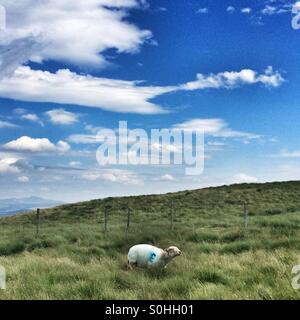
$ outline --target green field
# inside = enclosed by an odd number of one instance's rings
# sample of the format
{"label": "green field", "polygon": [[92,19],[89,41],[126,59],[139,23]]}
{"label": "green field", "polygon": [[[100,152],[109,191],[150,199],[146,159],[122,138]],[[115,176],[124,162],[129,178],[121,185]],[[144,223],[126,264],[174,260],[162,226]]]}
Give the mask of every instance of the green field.
{"label": "green field", "polygon": [[[300,182],[285,182],[287,183],[246,184],[182,192],[156,196],[147,196],[120,198],[111,198],[63,206],[41,211],[40,235],[36,236],[36,214],[27,214],[0,219],[0,264],[6,268],[7,276],[7,290],[0,290],[0,299],[300,299],[300,290],[294,290],[291,285],[292,278],[291,269],[300,262]],[[126,265],[128,248],[136,243],[150,243],[164,248],[171,245],[176,245],[183,251],[183,255],[174,260],[165,271],[145,270],[127,271]],[[248,230],[244,228],[242,201],[249,201],[249,215]],[[107,233],[103,228],[103,210],[106,205],[111,205]],[[127,217],[126,206],[133,209],[132,220],[129,231],[125,231]],[[170,223],[170,208],[172,202],[176,210],[173,230]]]}

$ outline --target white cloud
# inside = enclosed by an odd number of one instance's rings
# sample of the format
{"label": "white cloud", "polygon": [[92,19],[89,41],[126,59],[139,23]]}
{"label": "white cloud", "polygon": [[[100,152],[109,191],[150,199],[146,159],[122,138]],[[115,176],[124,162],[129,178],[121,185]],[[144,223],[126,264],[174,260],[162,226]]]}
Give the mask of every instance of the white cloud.
{"label": "white cloud", "polygon": [[45,153],[54,152],[59,152],[63,153],[69,151],[70,147],[67,143],[63,141],[59,141],[56,145],[51,142],[46,138],[41,138],[43,139],[38,138],[36,139],[26,136],[22,136],[24,137],[21,137],[16,140],[11,141],[7,143],[2,146],[3,149],[8,150],[19,152]]}
{"label": "white cloud", "polygon": [[226,145],[226,143],[225,142],[217,141],[208,141],[205,146],[205,151],[208,152],[216,152],[223,151]]}
{"label": "white cloud", "polygon": [[96,144],[102,142],[103,142],[103,138],[101,136],[88,134],[72,134],[74,135],[70,135],[67,139],[68,142],[78,144]]}
{"label": "white cloud", "polygon": [[18,176],[18,181],[24,183],[25,183],[29,182],[29,178],[26,176],[20,176],[19,178]]}
{"label": "white cloud", "polygon": [[17,108],[13,110],[13,114],[14,113],[18,115],[22,115],[28,112],[27,111],[27,110],[23,108]]}
{"label": "white cloud", "polygon": [[235,175],[234,176],[232,179],[232,183],[254,183],[258,182],[258,179],[255,177],[248,175],[244,173],[240,173]]}
{"label": "white cloud", "polygon": [[280,181],[299,180],[300,180],[300,166],[299,161],[295,161],[297,162],[289,162],[282,164],[280,164],[276,167],[272,168],[270,172],[271,174],[269,179]]}
{"label": "white cloud", "polygon": [[23,114],[21,118],[27,120],[35,122],[38,122],[39,120],[38,116],[35,114],[25,114],[24,116]]}
{"label": "white cloud", "polygon": [[276,158],[300,158],[300,150],[290,151],[286,150],[282,150],[277,154],[271,155],[271,157]]}
{"label": "white cloud", "polygon": [[201,8],[197,10],[196,13],[199,14],[204,14],[208,13],[208,8]]}
{"label": "white cloud", "polygon": [[[108,49],[115,49],[119,53],[136,53],[142,44],[153,36],[149,30],[140,30],[134,25],[126,21],[129,11],[134,8],[138,8],[146,5],[146,1],[140,0],[63,0],[45,0],[41,2],[33,0],[20,0],[16,2],[9,0],[2,0],[1,4],[5,7],[8,21],[6,30],[1,32],[0,43],[6,50],[0,55],[0,61],[5,68],[11,71],[16,68],[18,63],[23,64],[29,60],[39,62],[46,60],[53,60],[70,62],[76,64],[91,64],[102,67],[108,64],[104,52]],[[12,49],[7,55],[8,49]]]}
{"label": "white cloud", "polygon": [[90,181],[95,181],[101,178],[101,175],[100,174],[92,173],[86,173],[81,176],[82,178],[82,179]]}
{"label": "white cloud", "polygon": [[118,177],[114,174],[110,173],[105,173],[101,175],[101,179],[107,181],[112,182],[116,182],[118,181]]}
{"label": "white cloud", "polygon": [[5,159],[0,159],[0,174],[7,173],[18,173],[19,171],[18,167],[16,166],[15,165],[18,160],[19,159],[13,158],[3,158]]}
{"label": "white cloud", "polygon": [[43,122],[42,122],[36,114],[23,114],[21,117],[21,119],[27,120],[33,122],[39,123],[42,126],[44,126]]}
{"label": "white cloud", "polygon": [[242,13],[249,14],[252,12],[252,9],[248,7],[246,8],[242,8],[241,11]]}
{"label": "white cloud", "polygon": [[227,8],[227,12],[231,14],[234,12],[235,12],[235,7],[231,6],[228,6]]}
{"label": "white cloud", "polygon": [[81,165],[81,162],[79,161],[70,161],[69,164],[69,166],[73,167],[77,167]]}
{"label": "white cloud", "polygon": [[[217,140],[213,139],[207,142],[205,146],[205,152],[213,152],[222,151],[226,145],[225,139],[232,139],[235,141],[241,141],[245,143],[249,143],[258,140],[262,142],[263,136],[255,133],[233,130],[223,119],[215,118],[206,119],[197,118],[189,120],[182,123],[174,124],[169,130],[183,130],[193,132],[204,131],[205,137],[220,138]],[[150,141],[142,139],[138,142],[144,144],[145,148],[150,148],[151,152],[155,153],[158,151],[161,153],[169,152],[175,154],[182,153],[182,145],[175,142],[175,141],[169,144],[155,143],[150,143]],[[67,141],[71,143],[82,144],[101,144],[105,139],[105,137],[97,134],[75,134],[68,137]],[[128,146],[137,142],[135,138],[127,140]],[[145,164],[149,160],[147,156],[145,158]],[[210,155],[204,155],[209,159]],[[188,148],[187,144],[184,148]],[[134,151],[132,155],[136,155]],[[117,132],[114,133],[118,136]]]}
{"label": "white cloud", "polygon": [[10,122],[5,121],[1,121],[0,119],[0,129],[3,128],[15,128],[18,126]]}
{"label": "white cloud", "polygon": [[160,178],[160,180],[165,181],[174,181],[175,180],[174,176],[169,174],[164,174],[166,175],[162,175]]}
{"label": "white cloud", "polygon": [[33,70],[28,67],[19,67],[12,76],[3,78],[0,82],[0,96],[17,100],[39,102],[48,102],[62,104],[70,104],[103,109],[109,111],[129,113],[154,114],[166,112],[163,108],[150,101],[156,97],[164,94],[181,90],[196,90],[226,88],[234,88],[240,85],[251,85],[259,83],[269,87],[277,87],[281,85],[284,80],[282,76],[278,71],[274,71],[272,67],[268,67],[264,73],[260,74],[250,69],[244,69],[238,72],[234,71],[208,75],[198,74],[196,80],[181,85],[160,87],[154,86],[142,86],[139,81],[126,81],[79,75],[68,70],[60,70],[55,73],[44,71]]}
{"label": "white cloud", "polygon": [[91,133],[97,134],[102,128],[103,130],[103,127],[101,127],[97,126],[97,127],[87,124],[85,127],[85,130]]}
{"label": "white cloud", "polygon": [[161,12],[165,12],[168,11],[167,8],[163,7],[159,7],[157,10]]}
{"label": "white cloud", "polygon": [[293,7],[294,9],[295,10],[300,11],[300,1],[296,1],[298,2],[294,3]]}
{"label": "white cloud", "polygon": [[14,73],[12,77],[7,77],[0,81],[0,96],[24,101],[45,102],[50,102],[62,104],[72,104],[103,109],[108,111],[142,113],[149,114],[163,112],[160,107],[148,101],[153,98],[164,93],[174,90],[174,88],[166,87],[148,87],[138,86],[138,82],[115,80],[79,75],[68,70],[60,70],[55,73],[33,70],[28,67],[20,67]]}
{"label": "white cloud", "polygon": [[276,13],[277,9],[276,7],[268,5],[267,4],[265,8],[261,10],[261,13],[265,15],[272,15]]}
{"label": "white cloud", "polygon": [[265,73],[260,75],[256,77],[256,82],[261,83],[267,86],[272,87],[277,87],[281,85],[284,81],[283,77],[282,76],[278,71],[274,71],[272,67],[270,65],[265,71]]}
{"label": "white cloud", "polygon": [[[152,143],[150,147],[151,149],[151,150],[163,152],[180,153],[182,152],[182,144],[178,145],[174,142],[173,144],[168,144],[160,142],[158,143]],[[145,141],[144,144],[148,145],[147,141]]]}
{"label": "white cloud", "polygon": [[214,141],[210,141],[206,144],[209,146],[216,147],[224,147],[226,144],[224,142]]}
{"label": "white cloud", "polygon": [[82,175],[81,176],[82,179],[89,181],[98,181],[98,180],[110,182],[126,184],[131,185],[142,185],[143,181],[133,173],[129,171],[125,170],[120,170],[114,169],[116,170],[107,170],[102,172],[100,171],[95,171],[87,172]]}
{"label": "white cloud", "polygon": [[250,140],[254,139],[258,139],[262,136],[252,133],[237,131],[230,128],[226,122],[222,119],[215,118],[207,119],[196,118],[173,126],[174,129],[192,131],[200,131],[198,130],[204,131],[204,134],[208,136],[218,137],[225,138],[245,138]]}
{"label": "white cloud", "polygon": [[69,125],[77,122],[78,120],[78,115],[74,113],[66,111],[63,109],[55,109],[51,110],[46,112],[46,113],[52,123],[62,125]]}
{"label": "white cloud", "polygon": [[[292,11],[292,7],[293,7],[291,3],[287,3],[283,4],[282,3],[276,4],[274,1],[269,4],[266,4],[265,7],[261,10],[261,14],[263,15],[267,15],[269,16],[274,15],[287,13]],[[300,6],[300,1],[299,3],[299,8]]]}
{"label": "white cloud", "polygon": [[262,74],[258,74],[256,71],[249,69],[244,69],[238,72],[233,71],[229,72],[228,71],[216,74],[205,75],[201,74],[197,74],[197,80],[195,81],[189,82],[183,85],[181,89],[188,90],[192,90],[214,88],[219,88],[223,87],[228,88],[232,88],[239,85],[252,84],[260,83],[268,87],[277,87],[281,85],[284,80],[282,76],[278,71],[274,71],[270,65]]}

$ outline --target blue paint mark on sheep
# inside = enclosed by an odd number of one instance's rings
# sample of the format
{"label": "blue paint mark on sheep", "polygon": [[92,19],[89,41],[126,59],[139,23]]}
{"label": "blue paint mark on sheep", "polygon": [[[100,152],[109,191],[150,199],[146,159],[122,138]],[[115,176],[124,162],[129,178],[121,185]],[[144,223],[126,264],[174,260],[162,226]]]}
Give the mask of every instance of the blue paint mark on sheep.
{"label": "blue paint mark on sheep", "polygon": [[148,261],[152,263],[153,263],[155,259],[156,255],[156,253],[152,252],[149,254]]}

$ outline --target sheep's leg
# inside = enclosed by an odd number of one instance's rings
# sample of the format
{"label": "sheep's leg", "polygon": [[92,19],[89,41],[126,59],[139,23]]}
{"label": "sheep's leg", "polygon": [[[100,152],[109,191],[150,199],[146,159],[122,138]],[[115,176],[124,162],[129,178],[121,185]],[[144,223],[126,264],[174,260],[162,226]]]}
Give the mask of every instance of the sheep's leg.
{"label": "sheep's leg", "polygon": [[136,266],[136,263],[133,263],[128,261],[128,265],[127,266],[128,270],[134,270],[134,266]]}

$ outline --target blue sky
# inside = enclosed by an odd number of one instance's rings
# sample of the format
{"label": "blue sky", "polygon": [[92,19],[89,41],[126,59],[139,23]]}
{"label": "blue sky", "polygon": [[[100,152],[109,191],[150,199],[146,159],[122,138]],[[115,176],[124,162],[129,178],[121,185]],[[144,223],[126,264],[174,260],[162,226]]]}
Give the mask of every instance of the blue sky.
{"label": "blue sky", "polygon": [[[0,198],[29,196],[35,195],[69,202],[109,196],[165,192],[243,182],[255,182],[300,179],[299,107],[300,31],[291,27],[293,1],[267,0],[223,0],[159,0],[110,0],[66,1],[46,0],[41,8],[34,0],[24,0],[12,5],[10,1],[0,0],[0,4],[6,9],[6,28],[0,32]],[[205,136],[205,169],[201,176],[185,176],[183,166],[99,166],[96,160],[96,151],[99,146],[96,136],[98,128],[117,128],[118,122],[125,120],[130,128],[158,129],[180,126],[195,129],[201,124],[211,129]]]}

